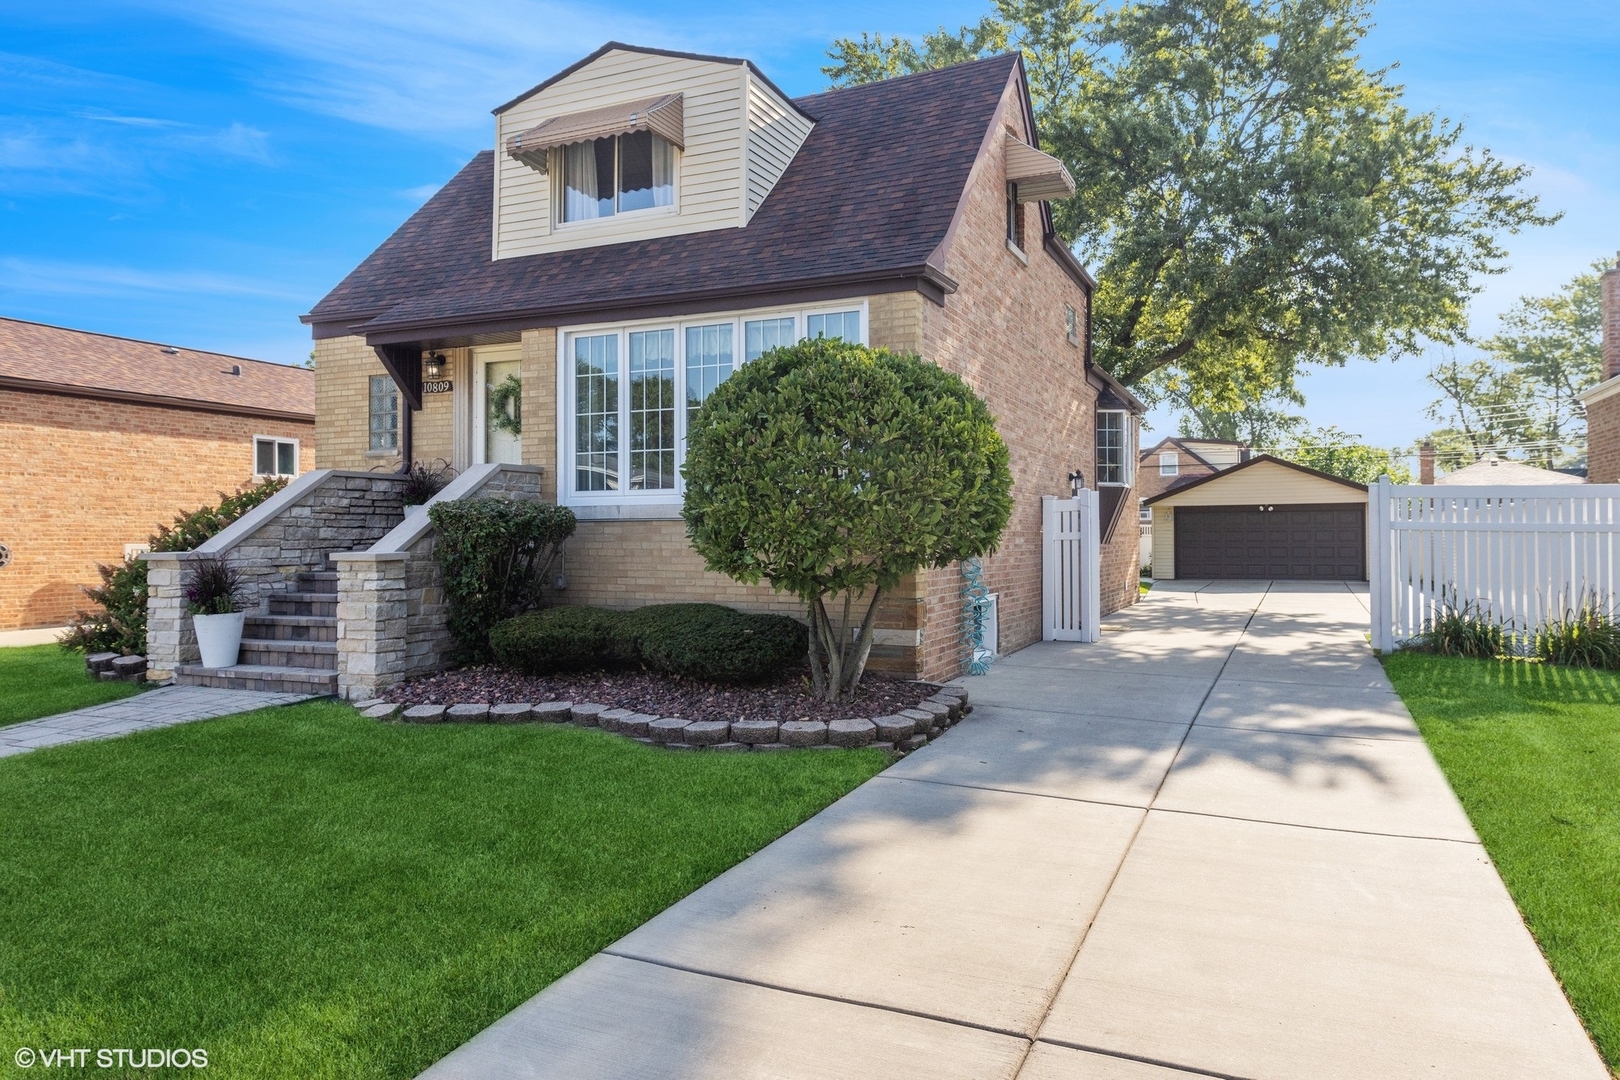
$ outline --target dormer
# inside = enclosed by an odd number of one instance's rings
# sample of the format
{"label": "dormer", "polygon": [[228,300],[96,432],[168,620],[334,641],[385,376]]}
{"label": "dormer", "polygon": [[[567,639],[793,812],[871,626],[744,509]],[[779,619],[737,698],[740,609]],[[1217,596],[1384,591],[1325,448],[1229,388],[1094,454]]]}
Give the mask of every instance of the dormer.
{"label": "dormer", "polygon": [[611,43],[496,111],[493,258],[500,259],[747,225],[801,147],[814,123],[746,60],[661,51]]}

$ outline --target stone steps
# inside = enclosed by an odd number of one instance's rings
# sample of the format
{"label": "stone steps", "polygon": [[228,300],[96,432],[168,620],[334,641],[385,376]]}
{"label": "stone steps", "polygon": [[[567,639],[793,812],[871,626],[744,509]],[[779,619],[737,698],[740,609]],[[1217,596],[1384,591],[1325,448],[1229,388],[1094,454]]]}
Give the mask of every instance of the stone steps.
{"label": "stone steps", "polygon": [[338,589],[338,573],[334,571],[316,571],[312,572],[302,572],[296,575],[296,582],[302,594],[318,594],[328,596],[336,596]]}
{"label": "stone steps", "polygon": [[272,594],[267,601],[269,614],[277,614],[315,616],[336,618],[337,597],[335,593],[326,593],[296,591]]}
{"label": "stone steps", "polygon": [[239,664],[224,668],[206,668],[199,664],[182,664],[176,671],[177,684],[320,695],[336,694],[338,676],[336,670],[251,664]]}
{"label": "stone steps", "polygon": [[320,669],[337,671],[337,647],[335,641],[304,641],[251,638],[245,636],[242,640],[238,660],[240,665],[252,665]]}
{"label": "stone steps", "polygon": [[326,642],[335,642],[337,638],[337,620],[331,616],[299,615],[282,615],[257,613],[247,616],[244,626],[244,637],[260,640]]}

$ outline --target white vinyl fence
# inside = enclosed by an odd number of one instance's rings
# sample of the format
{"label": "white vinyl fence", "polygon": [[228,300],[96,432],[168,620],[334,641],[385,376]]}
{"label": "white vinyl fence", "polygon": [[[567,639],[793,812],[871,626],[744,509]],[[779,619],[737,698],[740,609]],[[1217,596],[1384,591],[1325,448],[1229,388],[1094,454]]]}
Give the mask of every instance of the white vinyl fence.
{"label": "white vinyl fence", "polygon": [[1082,490],[1077,498],[1043,497],[1043,639],[1094,642],[1100,638],[1100,549],[1099,496],[1096,490]]}
{"label": "white vinyl fence", "polygon": [[1369,487],[1369,573],[1372,647],[1387,652],[1422,633],[1426,623],[1443,609],[1468,607],[1524,635],[1592,598],[1602,609],[1614,609],[1620,584],[1620,485],[1482,486],[1393,485],[1386,477]]}

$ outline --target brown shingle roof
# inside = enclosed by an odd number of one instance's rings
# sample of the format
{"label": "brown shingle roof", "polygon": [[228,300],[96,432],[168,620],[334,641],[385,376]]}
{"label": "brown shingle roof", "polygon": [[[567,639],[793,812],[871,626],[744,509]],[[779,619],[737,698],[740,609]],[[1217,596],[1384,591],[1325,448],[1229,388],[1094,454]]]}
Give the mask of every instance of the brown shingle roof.
{"label": "brown shingle roof", "polygon": [[921,276],[955,287],[929,260],[944,239],[991,120],[1019,58],[1010,55],[798,99],[795,104],[818,121],[807,140],[748,226],[497,260],[492,259],[492,154],[480,153],[304,317],[324,336],[359,327],[377,335],[471,327],[511,319],[536,319],[880,279]]}
{"label": "brown shingle roof", "polygon": [[[314,416],[314,372],[297,367],[0,317],[0,385],[147,401],[312,420]],[[240,368],[240,375],[230,374],[233,365]]]}

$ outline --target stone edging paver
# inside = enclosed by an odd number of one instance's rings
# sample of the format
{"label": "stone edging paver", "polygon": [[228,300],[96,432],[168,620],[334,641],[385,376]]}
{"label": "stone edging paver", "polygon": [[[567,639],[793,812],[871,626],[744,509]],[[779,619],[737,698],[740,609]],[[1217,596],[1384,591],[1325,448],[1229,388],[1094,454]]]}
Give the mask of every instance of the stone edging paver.
{"label": "stone edging paver", "polygon": [[804,719],[777,722],[764,720],[698,721],[641,713],[590,702],[509,703],[492,705],[484,702],[411,706],[375,699],[354,703],[365,718],[412,723],[566,723],[595,728],[673,750],[759,751],[872,747],[902,754],[925,745],[971,712],[967,691],[959,686],[947,686],[915,707],[886,717],[841,719],[828,722]]}

